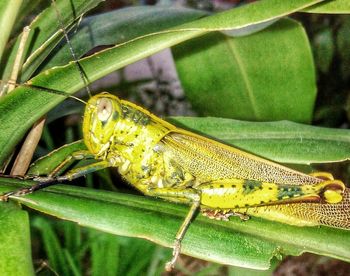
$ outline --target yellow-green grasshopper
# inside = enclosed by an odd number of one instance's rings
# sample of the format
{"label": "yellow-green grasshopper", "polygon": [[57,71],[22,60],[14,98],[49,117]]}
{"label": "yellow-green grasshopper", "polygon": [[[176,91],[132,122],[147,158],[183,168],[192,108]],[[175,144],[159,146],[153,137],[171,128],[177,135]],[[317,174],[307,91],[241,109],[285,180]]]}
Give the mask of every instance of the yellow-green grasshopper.
{"label": "yellow-green grasshopper", "polygon": [[[133,186],[146,195],[157,197],[174,202],[189,204],[191,208],[175,238],[173,258],[167,265],[167,269],[172,269],[180,251],[181,241],[191,220],[199,208],[209,217],[226,220],[233,215],[238,215],[244,219],[246,214],[260,216],[268,219],[301,226],[306,225],[326,225],[348,229],[350,228],[350,216],[349,212],[350,194],[341,180],[333,180],[332,174],[318,173],[311,175],[304,174],[210,139],[176,127],[150,113],[146,110],[130,102],[122,100],[108,93],[101,93],[94,96],[87,102],[83,122],[84,141],[88,149],[70,155],[46,177],[41,176],[33,178],[41,183],[32,188],[7,193],[5,197],[29,193],[36,189],[53,181],[71,180],[89,172],[109,167],[117,167],[121,175]],[[74,169],[61,176],[57,176],[58,172],[70,162],[84,158],[96,158],[98,162],[87,166]]]}
{"label": "yellow-green grasshopper", "polygon": [[[172,268],[180,251],[181,241],[189,224],[197,209],[201,208],[202,212],[207,216],[218,219],[226,219],[235,214],[244,219],[246,214],[258,216],[295,225],[327,225],[350,229],[349,206],[349,191],[342,182],[325,173],[306,175],[204,137],[176,127],[164,121],[138,106],[107,93],[101,93],[91,98],[86,105],[83,126],[84,140],[88,150],[77,152],[67,158],[46,177],[41,176],[34,178],[41,183],[31,188],[7,193],[4,197],[28,193],[53,181],[69,180],[95,170],[108,167],[117,167],[121,175],[132,185],[146,195],[158,197],[166,200],[192,205],[189,212],[175,237],[173,258],[167,265],[168,269]],[[70,162],[82,158],[94,158],[100,162],[70,171],[60,177],[56,174]]]}

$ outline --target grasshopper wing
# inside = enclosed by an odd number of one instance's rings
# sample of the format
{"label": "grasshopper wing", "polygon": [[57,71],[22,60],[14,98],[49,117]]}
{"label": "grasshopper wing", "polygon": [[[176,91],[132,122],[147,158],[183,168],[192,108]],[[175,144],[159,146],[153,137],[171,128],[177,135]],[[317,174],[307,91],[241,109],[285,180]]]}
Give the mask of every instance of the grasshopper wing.
{"label": "grasshopper wing", "polygon": [[341,202],[336,204],[320,203],[298,203],[273,205],[251,208],[239,211],[248,213],[247,214],[285,223],[300,226],[310,226],[323,225],[345,229],[350,229],[350,189],[346,188],[343,194],[343,198]]}
{"label": "grasshopper wing", "polygon": [[[284,184],[299,185],[320,183],[325,180],[313,176],[307,175],[245,152],[218,142],[184,130],[178,130],[167,135],[161,140],[163,152],[169,158],[182,166],[184,170],[192,174],[201,183],[222,179],[228,179],[233,178],[254,180],[279,184]],[[234,210],[267,219],[300,226],[325,225],[346,229],[350,229],[350,189],[346,188],[343,195],[343,200],[339,203],[335,204],[323,203],[306,203],[300,202],[296,203],[272,205]]]}
{"label": "grasshopper wing", "polygon": [[293,185],[314,184],[322,182],[322,180],[299,172],[237,149],[218,142],[184,130],[179,130],[176,132],[171,132],[161,139],[163,153],[169,158],[181,165],[187,171],[202,182],[206,182],[216,180],[233,178],[254,180],[279,184],[289,184]]}

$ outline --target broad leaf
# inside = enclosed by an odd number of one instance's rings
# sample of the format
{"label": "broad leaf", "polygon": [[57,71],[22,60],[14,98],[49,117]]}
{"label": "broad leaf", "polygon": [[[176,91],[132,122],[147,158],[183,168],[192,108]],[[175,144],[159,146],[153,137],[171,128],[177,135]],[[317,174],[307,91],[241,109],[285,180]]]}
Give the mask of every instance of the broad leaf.
{"label": "broad leaf", "polygon": [[177,70],[186,94],[195,110],[202,116],[214,116],[238,119],[259,121],[278,120],[288,120],[307,123],[311,121],[316,93],[316,83],[313,59],[308,39],[302,26],[295,21],[284,19],[261,31],[245,37],[231,37],[220,34],[212,34],[189,41],[173,48]]}
{"label": "broad leaf", "polygon": [[307,12],[318,13],[339,14],[349,14],[350,12],[350,1],[346,0],[333,0],[331,1],[326,1],[323,3],[317,4],[308,8],[303,11]]}
{"label": "broad leaf", "polygon": [[22,0],[16,0],[14,1],[1,1],[0,4],[0,31],[1,29],[0,38],[0,62],[2,59],[2,55],[5,48],[6,44],[16,20],[17,15],[20,9],[21,3],[22,5]]}
{"label": "broad leaf", "polygon": [[34,270],[32,265],[30,237],[29,220],[28,213],[20,209],[20,207],[12,202],[8,203],[4,202],[0,202],[0,216],[1,220],[0,235],[0,250],[3,254],[0,254],[0,275],[34,275]]}
{"label": "broad leaf", "polygon": [[[217,221],[198,216],[190,226],[182,244],[182,252],[185,254],[220,263],[258,269],[268,269],[271,258],[289,254],[298,255],[304,252],[311,252],[350,261],[350,256],[348,251],[350,244],[350,236],[347,231],[325,227],[296,227],[284,224],[253,218],[245,222],[235,218],[228,222]],[[139,196],[93,190],[61,185],[56,187],[49,188],[24,197],[20,197],[15,200],[29,207],[56,217],[76,222],[81,225],[118,235],[144,238],[170,248],[174,241],[174,237],[188,210],[188,206],[173,204],[163,201]],[[12,179],[0,178],[0,192],[11,190],[15,187],[32,184],[31,182]],[[325,240],[332,241],[331,246]]]}
{"label": "broad leaf", "polygon": [[194,130],[242,149],[275,161],[285,163],[297,163],[302,164],[335,162],[349,160],[350,156],[350,131],[345,129],[335,129],[304,125],[286,121],[274,122],[248,122],[219,118],[204,118],[174,117],[173,119],[177,125]]}

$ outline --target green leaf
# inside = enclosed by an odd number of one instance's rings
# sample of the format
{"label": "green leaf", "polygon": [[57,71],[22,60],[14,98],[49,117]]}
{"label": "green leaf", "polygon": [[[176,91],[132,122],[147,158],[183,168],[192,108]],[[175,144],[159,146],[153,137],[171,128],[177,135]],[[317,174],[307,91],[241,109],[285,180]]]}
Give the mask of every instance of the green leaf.
{"label": "green leaf", "polygon": [[[155,246],[155,245],[150,242],[138,239],[129,239],[130,246],[125,246],[121,248],[121,256],[124,256],[120,260],[120,266],[119,275],[142,275],[142,273],[147,267],[147,265],[151,263]],[[162,270],[164,272],[164,265],[165,261],[163,261]]]}
{"label": "green leaf", "polygon": [[71,274],[75,276],[79,276],[83,274],[79,271],[79,269],[77,265],[74,261],[73,257],[68,250],[65,249],[63,252],[64,252],[65,260],[65,265],[70,268]]}
{"label": "green leaf", "polygon": [[173,48],[173,52],[178,73],[186,94],[195,110],[201,115],[260,121],[269,120],[280,120],[284,119],[301,122],[311,122],[316,94],[316,84],[313,60],[308,39],[302,26],[294,21],[286,19],[278,22],[262,31],[249,36],[232,38],[219,34],[211,34],[182,44]]}
{"label": "green leaf", "polygon": [[[180,25],[170,30],[159,33],[152,33],[145,35],[82,59],[80,63],[89,80],[93,81],[105,75],[163,49],[197,36],[203,35],[211,31],[237,29],[272,20],[318,2],[317,0],[312,1],[298,0],[283,2],[275,0],[264,0],[235,9],[210,16],[188,23]],[[3,163],[32,124],[66,97],[45,92],[41,90],[26,86],[20,86],[7,96],[0,100],[0,124],[3,130],[0,134],[0,163]],[[85,85],[75,64],[70,64],[62,67],[56,67],[45,71],[31,80],[33,85],[71,93],[75,92]]]}
{"label": "green leaf", "polygon": [[102,235],[97,231],[92,231],[92,229],[89,233],[94,235],[91,247],[91,267],[92,275],[118,275],[118,263],[123,260],[120,260],[120,247],[118,238],[116,236],[108,234]]}
{"label": "green leaf", "polygon": [[62,225],[64,240],[64,248],[70,252],[79,252],[82,245],[82,233],[81,228],[77,225],[70,223],[63,222]]}
{"label": "green leaf", "polygon": [[48,258],[50,266],[53,270],[64,275],[69,275],[69,269],[66,264],[66,260],[64,250],[61,245],[59,238],[55,232],[52,225],[48,221],[41,217],[37,217],[32,223],[33,227],[40,231],[43,242],[43,245],[45,249],[46,254]]}
{"label": "green leaf", "polygon": [[332,33],[332,31],[328,28],[317,33],[314,38],[314,42],[313,44],[314,48],[315,62],[316,64],[319,68],[322,73],[328,73],[334,54],[334,41]]}
{"label": "green leaf", "polygon": [[[348,251],[350,243],[350,236],[347,231],[325,227],[296,227],[284,224],[253,218],[245,222],[235,218],[228,222],[218,221],[198,216],[190,226],[182,244],[182,252],[185,254],[220,263],[258,269],[268,269],[272,257],[290,254],[297,255],[303,252],[311,252],[350,261],[350,257]],[[28,196],[15,198],[14,200],[34,209],[56,217],[76,222],[82,225],[117,235],[145,238],[167,247],[171,247],[174,241],[174,236],[190,207],[145,197],[61,185],[36,192]],[[31,184],[33,182],[4,178],[0,178],[0,192],[11,190],[15,187]],[[327,240],[332,243],[325,242]]]}
{"label": "green leaf", "polygon": [[[31,30],[25,48],[24,52],[27,58],[23,65],[22,72],[21,81],[27,80],[30,76],[38,67],[63,37],[62,31],[58,30],[60,27],[60,23],[57,17],[57,13],[54,7],[52,6],[43,11],[29,26]],[[78,18],[101,2],[103,0],[57,0],[56,5],[60,13],[62,23],[65,27],[69,26]],[[6,54],[8,55],[6,62],[0,67],[0,71],[2,75],[2,80],[8,80],[13,66],[21,36],[19,36],[13,45]]]}
{"label": "green leaf", "polygon": [[340,54],[341,60],[341,70],[342,76],[344,81],[345,80],[350,76],[350,24],[350,18],[348,17],[343,20],[342,24],[337,33],[336,40],[337,48],[339,56]]}
{"label": "green leaf", "polygon": [[2,59],[2,55],[9,37],[14,24],[15,24],[16,18],[21,6],[22,2],[22,0],[16,0],[12,1],[1,1],[0,4],[0,31],[1,29],[0,38],[0,62]]}
{"label": "green leaf", "polygon": [[350,13],[350,2],[347,0],[333,0],[331,1],[325,1],[325,3],[320,3],[305,9],[305,10],[302,11],[313,13],[319,13],[338,14],[346,14]]}
{"label": "green leaf", "polygon": [[77,141],[69,144],[67,144],[52,152],[43,158],[41,158],[35,161],[31,166],[28,172],[29,175],[47,175],[49,174],[61,163],[70,155],[74,152],[82,150],[87,150],[87,149],[82,139]]}
{"label": "green leaf", "polygon": [[[202,17],[208,14],[202,11],[182,8],[169,8],[153,6],[140,6],[121,9],[85,18],[79,25],[79,29],[74,34],[70,40],[73,48],[77,56],[82,56],[90,50],[101,45],[113,45],[123,43],[141,36],[151,33],[159,32]],[[52,55],[43,68],[46,69],[56,66],[65,64],[72,60],[67,42]]]}
{"label": "green leaf", "polygon": [[32,265],[31,256],[30,233],[28,213],[20,209],[18,205],[13,203],[0,202],[0,215],[1,219],[0,236],[1,243],[0,244],[0,267],[0,275],[21,275],[25,276],[30,275],[34,275],[34,270]]}
{"label": "green leaf", "polygon": [[51,4],[51,1],[43,0],[33,0],[29,1],[22,1],[22,3],[18,16],[17,16],[12,35],[14,36],[19,34],[22,30],[23,26],[28,24],[28,18],[30,18],[40,10],[44,9]]}
{"label": "green leaf", "polygon": [[342,129],[335,129],[304,125],[286,121],[274,122],[248,122],[219,118],[204,118],[175,117],[171,120],[175,121],[176,125],[191,129],[255,154],[278,162],[300,164],[321,163],[342,161],[349,160],[350,156],[350,130]]}

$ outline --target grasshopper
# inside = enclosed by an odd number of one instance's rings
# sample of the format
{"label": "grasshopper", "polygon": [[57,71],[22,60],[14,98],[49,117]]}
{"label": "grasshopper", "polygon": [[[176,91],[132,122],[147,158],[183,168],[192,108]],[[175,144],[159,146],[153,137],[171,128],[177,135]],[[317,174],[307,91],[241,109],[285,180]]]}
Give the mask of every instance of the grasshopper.
{"label": "grasshopper", "polygon": [[[41,188],[61,181],[70,180],[94,171],[109,167],[116,167],[125,180],[145,195],[162,198],[169,201],[191,205],[190,210],[176,234],[173,249],[173,258],[166,265],[167,270],[172,269],[181,250],[181,242],[190,223],[199,208],[204,215],[212,218],[226,220],[235,215],[245,220],[251,215],[300,226],[325,225],[347,229],[350,229],[350,192],[341,180],[335,180],[330,173],[316,173],[307,175],[186,130],[181,129],[157,117],[141,107],[104,92],[90,98],[86,104],[83,122],[84,141],[88,150],[79,151],[69,156],[47,176],[35,176],[34,180],[40,182],[33,187],[10,192],[3,195],[3,199],[27,194]],[[98,162],[66,172],[63,176],[58,174],[61,170],[75,160],[84,158],[95,158]]]}
{"label": "grasshopper", "polygon": [[[191,207],[175,238],[172,260],[165,265],[167,270],[172,269],[181,250],[181,242],[187,229],[197,210],[201,209],[204,214],[212,218],[227,220],[230,216],[237,215],[246,220],[246,214],[297,225],[326,225],[350,229],[349,211],[350,193],[342,181],[333,179],[330,173],[318,173],[307,175],[218,142],[179,128],[157,117],[146,110],[130,102],[122,100],[111,94],[104,92],[94,96],[87,102],[83,122],[84,141],[88,150],[79,151],[69,156],[46,177],[40,176],[33,178],[40,183],[30,188],[10,192],[4,195],[6,197],[26,194],[57,181],[71,180],[87,173],[109,167],[116,167],[125,180],[145,195],[161,198],[173,202],[189,204]],[[57,176],[58,172],[74,160],[93,157],[99,162],[71,170],[61,176]]]}

